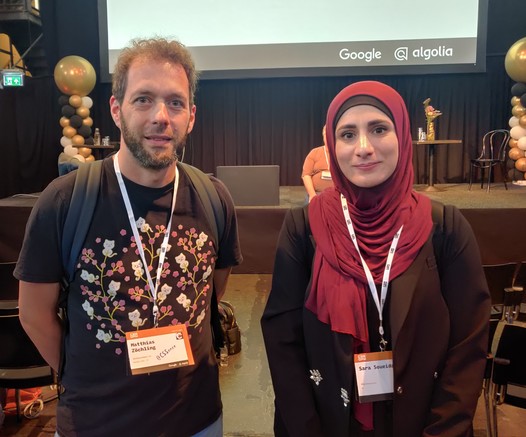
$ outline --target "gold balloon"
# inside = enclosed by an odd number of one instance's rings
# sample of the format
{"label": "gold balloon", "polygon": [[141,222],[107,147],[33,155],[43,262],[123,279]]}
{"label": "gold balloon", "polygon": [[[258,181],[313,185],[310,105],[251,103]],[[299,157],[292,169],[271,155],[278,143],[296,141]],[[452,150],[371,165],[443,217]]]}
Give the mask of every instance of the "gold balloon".
{"label": "gold balloon", "polygon": [[512,148],[517,147],[517,140],[513,138],[510,138],[509,143],[509,147]]}
{"label": "gold balloon", "polygon": [[524,128],[526,128],[526,115],[524,115],[520,117],[519,121],[519,125]]}
{"label": "gold balloon", "polygon": [[94,155],[90,155],[86,157],[85,158],[85,162],[91,162],[95,161],[95,159]]}
{"label": "gold balloon", "polygon": [[[82,98],[78,95],[72,95],[69,99],[69,103],[72,107],[77,108],[81,106],[82,104]],[[519,100],[520,102],[520,99]]]}
{"label": "gold balloon", "polygon": [[526,172],[526,157],[522,157],[524,158],[520,158],[515,162],[515,166],[517,170],[524,172]]}
{"label": "gold balloon", "polygon": [[514,106],[519,104],[520,102],[520,98],[516,96],[513,96],[511,100],[511,105]]}
{"label": "gold balloon", "polygon": [[64,116],[62,116],[59,121],[61,127],[65,127],[70,126],[70,119]]}
{"label": "gold balloon", "polygon": [[526,114],[526,108],[519,104],[519,105],[514,106],[512,109],[512,114],[516,117],[520,119],[522,116]]}
{"label": "gold balloon", "polygon": [[93,124],[93,119],[91,117],[87,117],[82,120],[82,124],[86,126],[91,127]]}
{"label": "gold balloon", "polygon": [[91,149],[86,147],[79,147],[78,149],[78,153],[84,157],[85,158],[86,158],[91,155]]}
{"label": "gold balloon", "polygon": [[507,73],[510,78],[517,82],[526,82],[526,37],[517,41],[511,46],[506,55],[505,60],[505,68]]}
{"label": "gold balloon", "polygon": [[516,147],[509,149],[508,155],[511,159],[516,161],[517,160],[525,157],[525,155],[524,151],[523,151],[517,147]]}
{"label": "gold balloon", "polygon": [[76,129],[70,126],[67,126],[63,128],[63,136],[68,137],[66,138],[71,138],[76,135],[77,132]]}
{"label": "gold balloon", "polygon": [[74,135],[71,139],[72,139],[72,145],[75,146],[80,146],[84,145],[85,140],[83,136],[76,134],[78,135]]}
{"label": "gold balloon", "polygon": [[96,82],[96,74],[94,69],[90,62],[79,56],[71,55],[63,58],[55,65],[54,74],[55,83],[62,93],[69,95],[87,96],[93,89]]}
{"label": "gold balloon", "polygon": [[89,116],[90,114],[90,110],[87,108],[83,106],[82,106],[76,109],[77,116],[78,115],[83,118],[85,118]]}

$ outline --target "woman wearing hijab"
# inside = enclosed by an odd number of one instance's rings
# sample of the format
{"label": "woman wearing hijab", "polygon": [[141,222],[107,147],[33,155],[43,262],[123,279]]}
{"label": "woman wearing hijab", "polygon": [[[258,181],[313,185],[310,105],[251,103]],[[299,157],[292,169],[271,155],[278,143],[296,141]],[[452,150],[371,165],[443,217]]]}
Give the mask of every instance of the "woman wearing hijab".
{"label": "woman wearing hijab", "polygon": [[468,223],[455,207],[433,204],[428,198],[413,191],[412,146],[409,120],[404,101],[393,88],[378,82],[366,81],[349,85],[336,96],[329,107],[326,126],[327,143],[334,186],[313,198],[308,207],[292,209],[286,216],[279,239],[271,292],[261,321],[275,394],[275,436],[401,436],[468,436],[472,434],[472,421],[480,391],[486,359],[490,300],[474,235]]}

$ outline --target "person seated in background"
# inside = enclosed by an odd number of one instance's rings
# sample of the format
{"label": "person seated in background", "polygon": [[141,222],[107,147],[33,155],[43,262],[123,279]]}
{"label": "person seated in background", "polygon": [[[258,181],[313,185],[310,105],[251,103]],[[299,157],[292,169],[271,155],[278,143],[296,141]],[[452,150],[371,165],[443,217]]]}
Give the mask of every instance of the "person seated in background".
{"label": "person seated in background", "polygon": [[327,188],[333,186],[330,171],[330,165],[327,152],[325,130],[325,125],[322,130],[323,145],[315,148],[310,151],[305,160],[303,166],[302,177],[303,183],[308,194],[309,202],[319,193]]}

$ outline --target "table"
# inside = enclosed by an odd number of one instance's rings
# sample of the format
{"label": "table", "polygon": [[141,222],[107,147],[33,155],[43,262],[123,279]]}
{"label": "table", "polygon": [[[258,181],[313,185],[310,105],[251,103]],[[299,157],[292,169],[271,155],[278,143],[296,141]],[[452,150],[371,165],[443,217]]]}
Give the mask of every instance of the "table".
{"label": "table", "polygon": [[412,145],[425,145],[428,147],[426,149],[428,165],[428,173],[427,186],[423,191],[444,191],[439,188],[434,186],[434,169],[435,145],[441,145],[462,144],[462,140],[442,140],[422,141],[414,140]]}
{"label": "table", "polygon": [[92,150],[92,154],[94,155],[95,159],[102,159],[109,155],[110,153],[114,152],[115,148],[116,148],[114,144],[110,143],[110,145],[106,146],[98,145],[100,146],[90,145],[86,145],[74,146],[72,147],[81,148],[87,148]]}

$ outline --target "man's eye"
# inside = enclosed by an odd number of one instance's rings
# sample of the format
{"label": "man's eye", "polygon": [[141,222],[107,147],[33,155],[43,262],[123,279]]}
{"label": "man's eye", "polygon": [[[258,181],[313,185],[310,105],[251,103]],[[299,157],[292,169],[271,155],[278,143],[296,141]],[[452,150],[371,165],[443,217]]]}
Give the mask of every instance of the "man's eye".
{"label": "man's eye", "polygon": [[135,102],[138,103],[143,104],[148,102],[148,99],[145,97],[139,97],[135,99]]}

